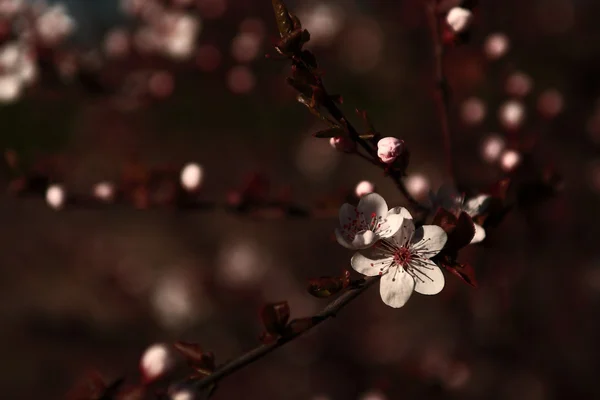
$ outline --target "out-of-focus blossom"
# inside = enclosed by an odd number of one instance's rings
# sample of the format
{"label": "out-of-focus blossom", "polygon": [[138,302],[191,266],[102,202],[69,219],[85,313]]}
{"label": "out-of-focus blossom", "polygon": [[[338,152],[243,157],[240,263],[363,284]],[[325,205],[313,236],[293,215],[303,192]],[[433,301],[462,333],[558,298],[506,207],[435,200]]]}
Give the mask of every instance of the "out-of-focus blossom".
{"label": "out-of-focus blossom", "polygon": [[365,180],[360,182],[356,185],[355,192],[356,196],[360,198],[366,195],[374,192],[375,188],[374,184],[372,182],[368,181]]}
{"label": "out-of-focus blossom", "polygon": [[196,3],[200,13],[204,18],[215,19],[220,17],[224,14],[227,9],[228,4],[228,0],[197,0]]}
{"label": "out-of-focus blossom", "polygon": [[48,205],[52,208],[57,210],[62,208],[64,206],[66,198],[66,193],[64,188],[62,185],[55,184],[48,186],[46,193],[46,201]]}
{"label": "out-of-focus blossom", "polygon": [[203,178],[203,168],[199,164],[195,163],[187,163],[182,169],[180,176],[180,182],[183,188],[188,191],[192,191],[197,190],[200,186],[202,182]]}
{"label": "out-of-focus blossom", "polygon": [[470,97],[462,103],[461,108],[461,116],[464,122],[470,125],[475,125],[481,123],[484,119],[486,115],[486,107],[484,102],[480,98],[474,97]]}
{"label": "out-of-focus blossom", "polygon": [[382,60],[384,44],[384,36],[381,28],[379,24],[376,20],[368,18],[364,18],[353,23],[350,30],[345,35],[345,39],[340,50],[340,55],[343,61],[351,71],[359,74],[366,73],[377,67]]}
{"label": "out-of-focus blossom", "polygon": [[382,238],[388,238],[394,235],[398,230],[401,224],[403,216],[400,209],[396,208],[389,210],[386,202],[383,197],[376,193],[371,193],[362,197],[356,207],[346,203],[340,208],[339,214],[340,228],[336,228],[335,233],[338,243],[347,248],[356,250],[368,248]]}
{"label": "out-of-focus blossom", "polygon": [[209,72],[216,70],[220,65],[222,56],[220,50],[216,46],[209,44],[204,44],[206,45],[201,45],[198,49],[196,57],[196,64],[200,69],[204,71]]}
{"label": "out-of-focus blossom", "polygon": [[459,7],[454,7],[447,13],[446,20],[448,24],[453,30],[455,32],[459,33],[465,31],[470,25],[473,19],[473,15],[471,11],[467,9]]}
{"label": "out-of-focus blossom", "polygon": [[507,172],[509,172],[513,170],[520,164],[521,160],[521,154],[516,151],[511,149],[507,149],[502,155],[500,160],[500,164],[501,168]]}
{"label": "out-of-focus blossom", "polygon": [[0,16],[8,19],[14,16],[23,10],[25,4],[25,0],[0,0]]}
{"label": "out-of-focus blossom", "polygon": [[405,179],[405,185],[407,189],[412,196],[417,198],[421,198],[425,197],[428,193],[430,188],[430,184],[428,178],[421,174],[412,174]]}
{"label": "out-of-focus blossom", "polygon": [[498,117],[502,125],[508,129],[516,129],[520,127],[523,122],[525,118],[525,109],[522,103],[515,100],[511,100],[504,103],[500,108],[498,112]]}
{"label": "out-of-focus blossom", "polygon": [[66,6],[60,3],[49,7],[43,11],[43,13],[36,19],[36,30],[41,40],[44,44],[52,46],[62,41],[75,30],[76,26],[75,21],[68,15]]}
{"label": "out-of-focus blossom", "polygon": [[170,397],[171,400],[195,400],[196,396],[194,395],[193,391],[186,389],[181,389],[183,390],[178,390],[171,394]]}
{"label": "out-of-focus blossom", "polygon": [[499,159],[506,145],[505,140],[500,136],[496,134],[490,134],[482,141],[481,146],[481,151],[482,157],[486,162],[491,163],[496,163]]}
{"label": "out-of-focus blossom", "polygon": [[245,66],[240,65],[231,68],[227,74],[227,85],[231,92],[238,94],[245,94],[250,92],[254,87],[256,83],[256,79],[254,74],[249,68]]}
{"label": "out-of-focus blossom", "polygon": [[506,92],[510,95],[519,97],[523,97],[527,95],[532,90],[533,83],[532,79],[526,74],[522,72],[515,72],[509,76],[506,82]]}
{"label": "out-of-focus blossom", "polygon": [[9,103],[18,100],[23,90],[24,86],[32,84],[35,80],[38,72],[35,60],[28,46],[17,42],[9,42],[0,48],[0,103]]}
{"label": "out-of-focus blossom", "polygon": [[165,98],[171,95],[174,89],[175,83],[174,79],[172,75],[169,71],[157,71],[152,73],[148,81],[148,90],[150,94],[157,98]]}
{"label": "out-of-focus blossom", "polygon": [[332,42],[343,27],[344,21],[344,13],[342,8],[336,5],[327,3],[318,3],[298,12],[299,17],[302,22],[303,28],[307,28],[311,35],[310,45],[328,45]]}
{"label": "out-of-focus blossom", "polygon": [[104,50],[108,57],[116,58],[121,57],[128,55],[130,48],[130,36],[128,32],[122,29],[115,29],[108,32],[104,40]]}
{"label": "out-of-focus blossom", "polygon": [[164,15],[161,25],[162,33],[162,47],[165,54],[175,59],[187,59],[193,55],[195,48],[197,36],[201,28],[201,24],[199,19],[189,14],[172,12]]}
{"label": "out-of-focus blossom", "polygon": [[0,103],[9,103],[13,102],[18,99],[21,93],[21,89],[22,87],[20,79],[14,75],[5,75],[0,77]]}
{"label": "out-of-focus blossom", "polygon": [[211,306],[206,297],[202,295],[201,287],[199,284],[189,280],[185,273],[181,272],[174,272],[161,277],[157,282],[151,294],[151,302],[159,322],[165,327],[170,329],[177,330],[187,326],[197,320],[206,317],[211,311]]}
{"label": "out-of-focus blossom", "polygon": [[231,46],[231,52],[234,59],[240,63],[253,61],[257,57],[260,51],[261,42],[261,38],[258,34],[251,32],[246,32],[240,33],[233,39]]}
{"label": "out-of-focus blossom", "polygon": [[362,394],[359,398],[359,400],[388,400],[387,396],[382,392],[379,390],[371,390]]}
{"label": "out-of-focus blossom", "polygon": [[377,244],[369,249],[358,252],[352,257],[351,264],[356,271],[367,276],[382,275],[380,286],[380,294],[385,304],[395,308],[402,307],[408,300],[414,291],[422,294],[431,295],[437,294],[443,289],[445,282],[443,272],[431,259],[441,251],[447,241],[447,236],[443,229],[436,225],[425,225],[416,229],[413,221],[408,211],[403,210],[402,214],[407,216],[401,220],[401,226],[395,234],[381,244]]}
{"label": "out-of-focus blossom", "polygon": [[495,33],[489,35],[486,39],[484,45],[484,51],[488,59],[495,60],[500,58],[506,54],[510,47],[510,42],[508,38],[505,34],[501,33]]}
{"label": "out-of-focus blossom", "polygon": [[110,202],[114,200],[115,194],[115,186],[111,182],[103,181],[105,182],[100,182],[94,185],[92,193],[94,197],[104,202]]}
{"label": "out-of-focus blossom", "polygon": [[162,376],[172,368],[174,364],[174,359],[171,349],[165,344],[154,344],[145,350],[140,360],[140,369],[145,381],[150,382]]}
{"label": "out-of-focus blossom", "polygon": [[543,117],[549,118],[553,118],[562,112],[564,106],[564,102],[562,94],[558,90],[554,89],[547,89],[541,93],[538,99],[537,106],[538,110]]}
{"label": "out-of-focus blossom", "polygon": [[315,140],[312,136],[305,135],[297,147],[296,160],[296,164],[299,171],[307,178],[313,181],[321,181],[327,178],[335,171],[340,159],[340,155],[324,140]]}
{"label": "out-of-focus blossom", "polygon": [[395,161],[397,157],[401,155],[404,148],[404,142],[394,137],[385,137],[378,141],[378,156],[381,161],[387,164],[391,164]]}
{"label": "out-of-focus blossom", "polygon": [[231,240],[223,245],[220,251],[216,278],[221,285],[230,288],[245,288],[252,287],[260,283],[269,267],[269,263],[268,254],[261,251],[258,245],[249,240],[239,238]]}

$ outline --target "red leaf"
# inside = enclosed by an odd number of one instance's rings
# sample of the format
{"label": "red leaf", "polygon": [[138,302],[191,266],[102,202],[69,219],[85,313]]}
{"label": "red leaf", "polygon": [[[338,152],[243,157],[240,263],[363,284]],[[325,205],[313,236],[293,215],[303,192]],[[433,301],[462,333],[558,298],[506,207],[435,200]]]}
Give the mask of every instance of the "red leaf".
{"label": "red leaf", "polygon": [[441,227],[448,235],[452,233],[456,226],[458,221],[455,215],[449,211],[443,208],[438,208],[438,209],[433,219],[433,224]]}
{"label": "red leaf", "polygon": [[448,236],[448,240],[446,246],[448,248],[456,251],[466,246],[470,243],[473,238],[475,234],[475,226],[473,221],[469,215],[464,212],[462,212],[459,217],[456,224],[455,228]]}
{"label": "red leaf", "polygon": [[462,264],[454,262],[452,265],[450,265],[443,263],[442,264],[445,269],[458,277],[466,283],[475,288],[478,286],[473,267],[469,264]]}
{"label": "red leaf", "polygon": [[189,363],[194,364],[201,363],[204,358],[202,351],[199,345],[194,343],[189,343],[181,341],[174,342],[175,349],[180,353],[187,359]]}
{"label": "red leaf", "polygon": [[282,334],[288,321],[290,314],[290,309],[287,301],[282,301],[284,302],[273,303],[265,305],[262,309],[260,314],[263,323],[268,334],[277,336]]}
{"label": "red leaf", "polygon": [[320,298],[324,298],[329,297],[338,293],[344,289],[349,285],[350,281],[350,272],[346,270],[341,277],[323,277],[311,279],[309,280],[309,284],[307,289],[310,294],[316,297]]}

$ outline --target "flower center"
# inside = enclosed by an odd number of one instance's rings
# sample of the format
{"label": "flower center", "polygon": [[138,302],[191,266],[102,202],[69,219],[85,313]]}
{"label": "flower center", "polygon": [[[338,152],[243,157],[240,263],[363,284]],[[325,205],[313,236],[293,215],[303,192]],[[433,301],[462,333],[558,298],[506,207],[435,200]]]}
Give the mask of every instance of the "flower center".
{"label": "flower center", "polygon": [[395,251],[393,255],[394,263],[406,269],[406,268],[412,259],[413,256],[409,248],[403,246],[399,248]]}
{"label": "flower center", "polygon": [[342,226],[345,232],[347,237],[352,240],[356,235],[357,233],[368,230],[376,232],[381,228],[382,223],[386,223],[382,216],[378,217],[375,212],[368,217],[363,213],[356,211],[354,218],[348,217],[348,222]]}

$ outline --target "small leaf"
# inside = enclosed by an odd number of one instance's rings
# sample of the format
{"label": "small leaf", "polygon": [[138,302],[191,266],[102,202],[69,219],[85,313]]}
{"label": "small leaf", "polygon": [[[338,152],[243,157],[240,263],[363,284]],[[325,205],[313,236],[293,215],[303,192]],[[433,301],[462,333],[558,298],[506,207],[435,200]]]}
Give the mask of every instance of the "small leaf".
{"label": "small leaf", "polygon": [[287,8],[282,0],[272,0],[272,3],[279,32],[281,37],[284,37],[290,34],[294,29],[293,25],[294,23]]}
{"label": "small leaf", "polygon": [[331,138],[333,137],[345,135],[345,131],[343,128],[339,127],[333,127],[323,130],[319,131],[313,134],[314,137],[321,138]]}
{"label": "small leaf", "polygon": [[202,362],[204,358],[204,355],[199,345],[194,343],[189,343],[181,341],[174,342],[175,349],[185,357],[189,363],[194,364],[198,364]]}
{"label": "small leaf", "polygon": [[285,328],[290,315],[290,309],[288,304],[285,300],[281,302],[266,304],[262,309],[260,314],[263,323],[268,334],[275,335],[281,335]]}
{"label": "small leaf", "polygon": [[309,284],[307,289],[310,294],[316,297],[321,298],[325,298],[329,297],[338,293],[347,287],[350,283],[350,272],[346,270],[341,277],[324,277],[316,278],[309,280]]}
{"label": "small leaf", "polygon": [[473,221],[469,215],[465,212],[461,212],[457,221],[455,228],[448,236],[447,247],[454,250],[458,250],[466,246],[470,243],[473,238],[475,234],[475,226]]}
{"label": "small leaf", "polygon": [[462,264],[455,262],[449,264],[441,263],[445,269],[458,277],[466,283],[475,288],[478,286],[475,275],[475,272],[473,268],[470,264]]}
{"label": "small leaf", "polygon": [[449,236],[453,232],[456,227],[458,221],[455,215],[449,211],[443,208],[438,208],[438,209],[433,219],[432,224],[440,226]]}

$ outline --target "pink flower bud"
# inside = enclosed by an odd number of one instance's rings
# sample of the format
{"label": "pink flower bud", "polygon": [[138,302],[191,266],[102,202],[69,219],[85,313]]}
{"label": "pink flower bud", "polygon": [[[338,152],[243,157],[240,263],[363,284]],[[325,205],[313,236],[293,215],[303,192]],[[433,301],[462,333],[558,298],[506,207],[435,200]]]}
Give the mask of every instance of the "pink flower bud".
{"label": "pink flower bud", "polygon": [[355,143],[353,141],[346,137],[341,136],[337,136],[335,137],[331,137],[330,140],[330,145],[335,149],[339,151],[346,152],[351,152],[353,151],[355,147]]}
{"label": "pink flower bud", "polygon": [[173,365],[173,358],[170,350],[165,344],[154,344],[145,351],[140,361],[140,369],[146,382],[150,382],[159,378],[169,371]]}
{"label": "pink flower bud", "polygon": [[393,163],[398,156],[403,152],[404,142],[394,137],[385,137],[378,142],[378,156],[383,163],[389,164]]}

